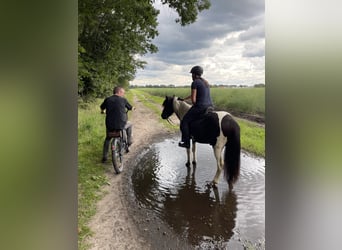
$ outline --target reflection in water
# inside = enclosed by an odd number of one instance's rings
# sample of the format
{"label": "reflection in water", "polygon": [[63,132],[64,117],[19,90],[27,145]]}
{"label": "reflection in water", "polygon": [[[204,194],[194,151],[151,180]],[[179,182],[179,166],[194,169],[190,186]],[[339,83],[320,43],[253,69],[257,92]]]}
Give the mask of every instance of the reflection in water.
{"label": "reflection in water", "polygon": [[[161,166],[155,150],[151,150],[144,156],[132,177],[134,190],[141,206],[155,210],[160,218],[166,222],[183,238],[187,239],[191,245],[198,246],[202,246],[209,241],[211,246],[222,244],[230,239],[233,234],[233,230],[235,226],[235,220],[237,209],[236,194],[231,191],[224,192],[220,195],[217,189],[211,189],[207,188],[203,190],[196,185],[195,172],[189,168],[181,167],[186,170],[186,176],[175,176],[175,171],[162,169],[163,175],[161,180],[160,174]],[[172,187],[171,180],[175,181]]]}
{"label": "reflection in water", "polygon": [[146,207],[153,207],[159,204],[155,204],[158,199],[156,200],[155,194],[158,193],[158,189],[159,184],[156,180],[156,169],[158,165],[159,167],[156,151],[150,150],[145,156],[137,167],[140,171],[134,171],[132,177],[133,183],[133,187],[137,195],[138,200]]}
{"label": "reflection in water", "polygon": [[192,245],[198,246],[204,243],[203,241],[210,238],[211,243],[216,242],[221,245],[223,241],[226,242],[230,239],[233,234],[233,230],[235,226],[235,220],[237,208],[236,197],[235,193],[231,191],[225,192],[221,198],[221,202],[217,189],[213,189],[216,198],[210,196],[211,189],[207,188],[205,192],[201,192],[196,185],[195,176],[195,171],[190,175],[191,169],[188,167],[188,173],[185,179],[184,184],[180,186],[176,193],[168,193],[163,202],[164,208],[163,219],[171,225],[177,233],[189,240]]}
{"label": "reflection in water", "polygon": [[218,184],[218,189],[207,188],[206,184],[210,179],[216,169],[210,165],[215,164],[212,154],[211,148],[198,146],[198,161],[197,168],[185,168],[185,151],[177,147],[177,140],[166,140],[160,143],[155,144],[139,158],[139,164],[133,168],[132,181],[134,194],[140,206],[152,211],[157,216],[164,221],[182,238],[196,248],[205,249],[244,249],[243,242],[247,241],[253,244],[264,236],[264,200],[265,196],[264,187],[264,160],[252,158],[243,153],[241,173],[239,181],[232,191],[228,189],[228,185],[222,178]]}

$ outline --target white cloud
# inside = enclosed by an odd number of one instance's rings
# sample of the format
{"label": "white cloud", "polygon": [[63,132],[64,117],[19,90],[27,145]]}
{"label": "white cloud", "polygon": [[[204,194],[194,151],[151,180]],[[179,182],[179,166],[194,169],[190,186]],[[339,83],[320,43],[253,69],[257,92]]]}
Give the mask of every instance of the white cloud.
{"label": "white cloud", "polygon": [[260,24],[253,26],[251,26],[251,27],[240,34],[239,39],[242,41],[248,40],[252,40],[256,38],[263,38],[265,37],[264,24],[265,23],[260,23]]}
{"label": "white cloud", "polygon": [[264,57],[265,53],[265,46],[264,39],[259,39],[259,40],[251,42],[247,41],[244,46],[245,50],[244,48],[243,56],[246,57]]}
{"label": "white cloud", "polygon": [[188,71],[195,65],[201,65],[204,69],[204,77],[212,83],[253,85],[259,83],[264,83],[265,44],[264,31],[264,1],[260,0],[214,0],[210,9],[199,14],[198,19],[195,24],[183,27],[173,21],[178,17],[174,11],[163,5],[156,3],[156,7],[161,11],[158,18],[159,24],[159,35],[154,41],[160,52],[141,58],[148,63],[145,69],[137,71],[136,79],[131,83],[137,85],[149,84],[182,85],[191,83],[191,76]]}

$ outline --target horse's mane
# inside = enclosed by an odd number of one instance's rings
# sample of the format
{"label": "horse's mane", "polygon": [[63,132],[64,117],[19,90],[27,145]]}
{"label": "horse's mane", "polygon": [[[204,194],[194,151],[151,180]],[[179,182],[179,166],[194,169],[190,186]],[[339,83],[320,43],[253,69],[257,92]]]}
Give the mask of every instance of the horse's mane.
{"label": "horse's mane", "polygon": [[191,108],[192,105],[184,101],[180,100],[178,100],[178,97],[174,96],[173,99],[173,108],[175,112],[180,119],[181,121],[187,111]]}

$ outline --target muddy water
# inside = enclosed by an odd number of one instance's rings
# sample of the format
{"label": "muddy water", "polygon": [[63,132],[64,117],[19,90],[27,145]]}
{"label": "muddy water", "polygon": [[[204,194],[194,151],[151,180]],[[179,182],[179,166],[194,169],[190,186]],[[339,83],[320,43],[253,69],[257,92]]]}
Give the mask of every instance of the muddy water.
{"label": "muddy water", "polygon": [[149,150],[143,152],[132,175],[134,194],[140,206],[151,211],[161,220],[169,225],[176,234],[194,248],[206,249],[210,248],[221,249],[245,249],[251,247],[255,249],[264,249],[265,221],[265,163],[264,159],[254,157],[243,152],[241,160],[241,171],[239,180],[235,185],[233,190],[230,190],[222,175],[217,189],[210,188],[206,185],[213,179],[216,171],[216,163],[212,149],[209,145],[198,144],[197,151],[197,167],[185,167],[186,154],[184,149],[178,147],[178,138],[172,138],[152,145]]}

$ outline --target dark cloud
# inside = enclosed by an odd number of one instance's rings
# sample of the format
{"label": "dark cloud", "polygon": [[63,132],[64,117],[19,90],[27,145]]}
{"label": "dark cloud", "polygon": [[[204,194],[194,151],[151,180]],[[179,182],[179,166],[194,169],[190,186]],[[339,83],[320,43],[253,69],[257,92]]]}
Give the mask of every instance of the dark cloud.
{"label": "dark cloud", "polygon": [[222,27],[221,31],[226,32],[230,32],[248,29],[248,27],[255,25],[256,17],[263,15],[264,11],[264,0],[216,0],[212,1],[212,5],[210,9],[204,12],[201,15],[199,19],[199,23],[203,25],[206,24],[210,26],[221,23]]}
{"label": "dark cloud", "polygon": [[[145,76],[147,77],[155,75],[152,71],[157,72],[163,75],[168,75],[171,66],[175,66],[186,69],[195,64],[206,63],[208,67],[212,67],[213,71],[220,72],[225,70],[227,63],[241,67],[249,59],[264,57],[264,11],[265,5],[264,0],[212,0],[211,8],[200,13],[196,22],[185,27],[175,23],[177,14],[166,6],[156,3],[156,8],[160,9],[160,14],[158,18],[159,24],[158,28],[159,36],[154,40],[154,44],[158,46],[159,52],[152,55],[148,55],[142,59],[148,62],[144,72],[140,72],[139,77]],[[236,69],[229,68],[227,74],[233,74],[231,71]],[[236,61],[242,59],[242,62]]]}
{"label": "dark cloud", "polygon": [[[190,56],[198,50],[208,48],[212,43],[214,39],[224,38],[228,33],[245,30],[245,34],[240,35],[240,40],[246,40],[255,35],[259,37],[263,37],[263,22],[264,8],[264,1],[259,1],[243,0],[239,1],[233,0],[214,0],[212,4],[211,8],[200,13],[196,22],[188,26],[184,27],[174,23],[175,14],[162,8],[162,17],[158,20],[161,22],[159,31],[160,35],[154,40],[159,49],[159,53],[160,59],[172,63],[179,62],[184,64],[187,60],[183,52],[188,52]],[[167,15],[164,14],[166,10]],[[190,62],[194,61],[189,59]]]}

